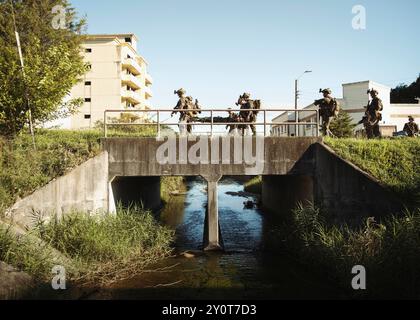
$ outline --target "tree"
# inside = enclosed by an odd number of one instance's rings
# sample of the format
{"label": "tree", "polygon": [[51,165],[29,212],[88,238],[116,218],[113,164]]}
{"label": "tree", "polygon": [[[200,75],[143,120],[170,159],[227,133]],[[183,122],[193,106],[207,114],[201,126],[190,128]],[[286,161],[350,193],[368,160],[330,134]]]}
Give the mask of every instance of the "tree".
{"label": "tree", "polygon": [[356,126],[356,124],[351,123],[353,122],[351,117],[348,113],[344,111],[340,111],[338,117],[333,120],[330,126],[330,129],[334,136],[338,138],[345,138],[352,137],[354,134],[354,130]]}
{"label": "tree", "polygon": [[[39,124],[73,112],[80,104],[80,100],[72,100],[63,102],[73,86],[78,82],[87,69],[80,52],[80,46],[83,39],[81,35],[85,25],[85,20],[78,18],[76,11],[72,8],[67,0],[6,0],[0,2],[0,135],[12,137],[21,131],[27,123],[29,108],[34,122]],[[12,17],[13,7],[16,19],[16,26],[19,33],[25,66],[24,71],[25,77],[22,73]],[[59,17],[62,24],[53,23]]]}
{"label": "tree", "polygon": [[391,90],[391,103],[405,103],[409,104],[412,103],[417,103],[417,102],[416,98],[420,98],[420,74],[416,81],[411,84],[412,85],[401,84],[397,86],[397,87]]}

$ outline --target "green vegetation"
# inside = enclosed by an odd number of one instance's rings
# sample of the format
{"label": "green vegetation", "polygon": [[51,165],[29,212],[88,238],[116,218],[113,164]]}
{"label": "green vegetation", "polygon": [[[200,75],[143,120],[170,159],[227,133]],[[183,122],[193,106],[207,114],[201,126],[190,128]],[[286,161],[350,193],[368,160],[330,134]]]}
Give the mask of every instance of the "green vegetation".
{"label": "green vegetation", "polygon": [[256,177],[255,177],[249,181],[244,184],[244,190],[247,192],[257,194],[261,194],[262,192],[262,177],[260,176]]}
{"label": "green vegetation", "polygon": [[342,110],[336,119],[335,117],[331,124],[330,129],[333,134],[336,138],[346,138],[353,137],[354,135],[354,130],[356,126],[356,125],[352,123],[352,119],[350,115],[346,112]]}
{"label": "green vegetation", "polygon": [[[420,272],[418,268],[420,261],[420,209],[399,217],[391,217],[382,224],[378,224],[372,219],[368,219],[366,223],[362,228],[353,230],[346,226],[338,227],[329,224],[325,214],[313,206],[309,205],[300,207],[294,210],[292,222],[276,233],[284,238],[282,242],[288,250],[314,271],[329,275],[332,281],[339,284],[348,295],[358,295],[371,298],[420,298]],[[352,279],[351,270],[355,265],[362,265],[367,269],[368,285],[368,291],[355,293],[351,288],[350,284]]]}
{"label": "green vegetation", "polygon": [[391,90],[391,103],[397,104],[398,103],[407,103],[409,104],[414,103],[418,103],[417,102],[416,98],[420,97],[420,74],[419,77],[414,82],[409,85],[403,84],[398,85],[397,87]]}
{"label": "green vegetation", "polygon": [[183,177],[162,177],[161,182],[161,196],[162,200],[166,203],[170,201],[171,195],[173,193],[180,193],[185,192],[185,185]]}
{"label": "green vegetation", "polygon": [[20,135],[10,141],[0,140],[0,209],[12,205],[18,197],[22,198],[33,192],[37,189],[45,185],[55,178],[63,175],[75,167],[81,164],[90,158],[96,156],[100,151],[100,141],[101,133],[98,131],[54,131],[40,130],[37,135],[37,150],[33,149],[30,136],[27,134]]}
{"label": "green vegetation", "polygon": [[420,151],[420,139],[394,139],[370,140],[348,139],[336,139],[326,138],[325,143],[333,149],[340,156],[350,161],[376,178],[380,181],[389,186],[392,190],[396,192],[408,203],[418,204],[420,197],[420,163],[419,159]]}
{"label": "green vegetation", "polygon": [[[87,67],[80,53],[80,46],[83,40],[81,34],[85,26],[85,19],[79,19],[77,13],[67,0],[29,0],[23,1],[13,0],[16,26],[20,36],[21,47],[25,64],[24,68],[25,77],[22,73],[15,34],[11,1],[0,1],[0,134],[9,137],[13,137],[23,130],[28,121],[30,110],[34,124],[45,122],[74,112],[81,104],[80,98],[63,103],[63,99],[68,95],[71,89],[79,80],[86,71]],[[53,7],[60,6],[65,10],[53,13]]]}
{"label": "green vegetation", "polygon": [[42,244],[35,242],[31,236],[19,236],[14,233],[11,228],[0,224],[0,260],[15,267],[16,269],[24,271],[38,279],[43,279],[49,275],[53,266],[61,263],[53,258],[54,256],[52,248],[46,244]]}
{"label": "green vegetation", "polygon": [[[4,228],[0,228],[0,260],[14,266],[35,276],[38,281],[50,279],[52,266],[57,265],[57,260],[54,260],[54,249],[63,254],[64,258],[60,263],[65,266],[71,280],[83,285],[89,282],[106,283],[124,278],[128,278],[144,269],[146,265],[157,261],[171,254],[171,245],[174,236],[173,231],[159,225],[150,213],[140,209],[132,208],[124,210],[120,210],[116,216],[108,215],[104,217],[96,216],[88,216],[82,213],[75,213],[49,223],[39,222],[30,235],[18,237]],[[37,244],[30,238],[32,235],[43,240],[43,244]]]}

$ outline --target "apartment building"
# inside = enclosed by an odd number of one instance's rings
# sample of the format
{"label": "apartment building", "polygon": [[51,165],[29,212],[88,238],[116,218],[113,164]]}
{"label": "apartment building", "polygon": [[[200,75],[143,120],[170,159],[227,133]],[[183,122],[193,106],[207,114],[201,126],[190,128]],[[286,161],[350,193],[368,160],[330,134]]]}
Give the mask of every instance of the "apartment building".
{"label": "apartment building", "polygon": [[150,100],[152,96],[151,88],[153,81],[147,70],[148,64],[144,58],[137,51],[138,38],[133,34],[104,34],[100,35],[89,35],[82,46],[84,59],[89,64],[89,71],[84,75],[83,80],[71,90],[70,98],[83,98],[83,104],[76,114],[67,119],[62,119],[58,126],[71,129],[84,129],[94,127],[97,121],[103,121],[105,110],[128,110],[133,109],[146,110],[151,108]]}
{"label": "apartment building", "polygon": [[[394,132],[398,132],[403,130],[404,126],[408,121],[408,117],[412,116],[417,119],[420,119],[420,100],[418,104],[390,104],[390,98],[391,88],[382,84],[370,80],[358,82],[342,84],[343,89],[342,98],[337,98],[342,110],[346,111],[351,117],[355,125],[363,118],[365,111],[365,107],[368,103],[369,96],[366,92],[370,89],[375,89],[379,92],[379,96],[382,100],[384,105],[384,109],[382,113],[383,117],[380,127],[383,136],[392,136]],[[278,136],[294,136],[296,131],[295,126],[277,125],[273,125],[272,130],[272,134]],[[273,120],[273,122],[295,122],[295,112],[291,111],[283,114]],[[308,125],[306,126],[299,126],[299,136],[313,136],[316,132],[316,127]],[[314,113],[306,112],[299,113],[300,122],[315,122],[316,120]],[[316,105],[312,104],[301,110],[317,109]],[[359,125],[355,128],[356,132],[363,130],[363,125]]]}

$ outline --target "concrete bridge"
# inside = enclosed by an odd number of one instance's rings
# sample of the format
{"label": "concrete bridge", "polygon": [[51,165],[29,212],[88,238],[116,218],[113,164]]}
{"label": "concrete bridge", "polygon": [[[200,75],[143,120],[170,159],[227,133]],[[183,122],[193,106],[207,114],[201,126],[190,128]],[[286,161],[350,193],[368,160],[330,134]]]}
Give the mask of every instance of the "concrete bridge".
{"label": "concrete bridge", "polygon": [[[116,193],[121,194],[118,190],[126,190],[142,183],[140,178],[136,181],[129,178],[124,184],[124,178],[156,177],[156,180],[146,180],[150,187],[147,192],[150,198],[151,187],[159,185],[159,177],[166,176],[202,176],[208,183],[208,207],[206,221],[205,249],[210,250],[220,249],[221,242],[219,229],[218,206],[218,193],[217,188],[219,180],[224,176],[281,176],[288,175],[312,177],[314,165],[314,159],[309,154],[311,147],[317,143],[321,143],[321,138],[301,138],[297,139],[289,138],[225,136],[221,137],[201,136],[203,137],[170,137],[161,140],[153,138],[112,138],[103,140],[103,147],[108,155],[108,169],[109,183],[114,184],[113,191],[115,200]],[[312,193],[310,192],[299,200],[312,200]],[[158,199],[160,193],[156,192],[152,198]],[[296,194],[303,195],[302,191]]]}
{"label": "concrete bridge", "polygon": [[208,182],[208,207],[206,220],[204,249],[209,250],[217,250],[221,248],[221,240],[218,215],[217,186],[220,179],[224,176],[263,176],[263,188],[262,201],[265,208],[277,214],[285,212],[299,202],[312,201],[329,211],[335,218],[337,222],[360,222],[364,217],[373,216],[380,217],[391,212],[398,212],[401,208],[401,204],[395,196],[376,180],[350,163],[342,159],[322,143],[321,138],[241,137],[175,137],[169,138],[103,138],[103,152],[63,177],[57,179],[28,197],[17,202],[8,212],[9,218],[26,227],[30,227],[34,212],[42,213],[44,218],[48,219],[54,215],[61,216],[73,211],[114,213],[118,201],[130,201],[130,197],[142,196],[149,208],[160,203],[160,176],[201,176]]}

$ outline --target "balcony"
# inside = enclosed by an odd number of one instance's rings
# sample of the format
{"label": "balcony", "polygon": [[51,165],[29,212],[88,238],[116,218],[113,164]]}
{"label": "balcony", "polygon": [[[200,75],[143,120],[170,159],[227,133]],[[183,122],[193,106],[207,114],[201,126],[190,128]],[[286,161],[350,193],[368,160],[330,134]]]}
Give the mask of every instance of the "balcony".
{"label": "balcony", "polygon": [[123,101],[128,101],[133,104],[138,104],[141,102],[141,98],[139,94],[136,92],[124,89],[122,89],[121,92],[121,97]]}
{"label": "balcony", "polygon": [[127,58],[122,61],[123,68],[127,69],[135,75],[140,75],[142,71],[141,67],[137,62],[135,59],[131,58]]}
{"label": "balcony", "polygon": [[123,73],[122,78],[123,85],[127,85],[137,90],[138,88],[139,90],[142,86],[141,80],[132,75],[128,74],[124,74]]}
{"label": "balcony", "polygon": [[152,85],[153,83],[153,79],[151,75],[147,73],[145,77],[146,83],[146,85]]}
{"label": "balcony", "polygon": [[145,88],[144,86],[144,90],[146,99],[150,98],[154,95],[153,94],[150,87],[146,86]]}

